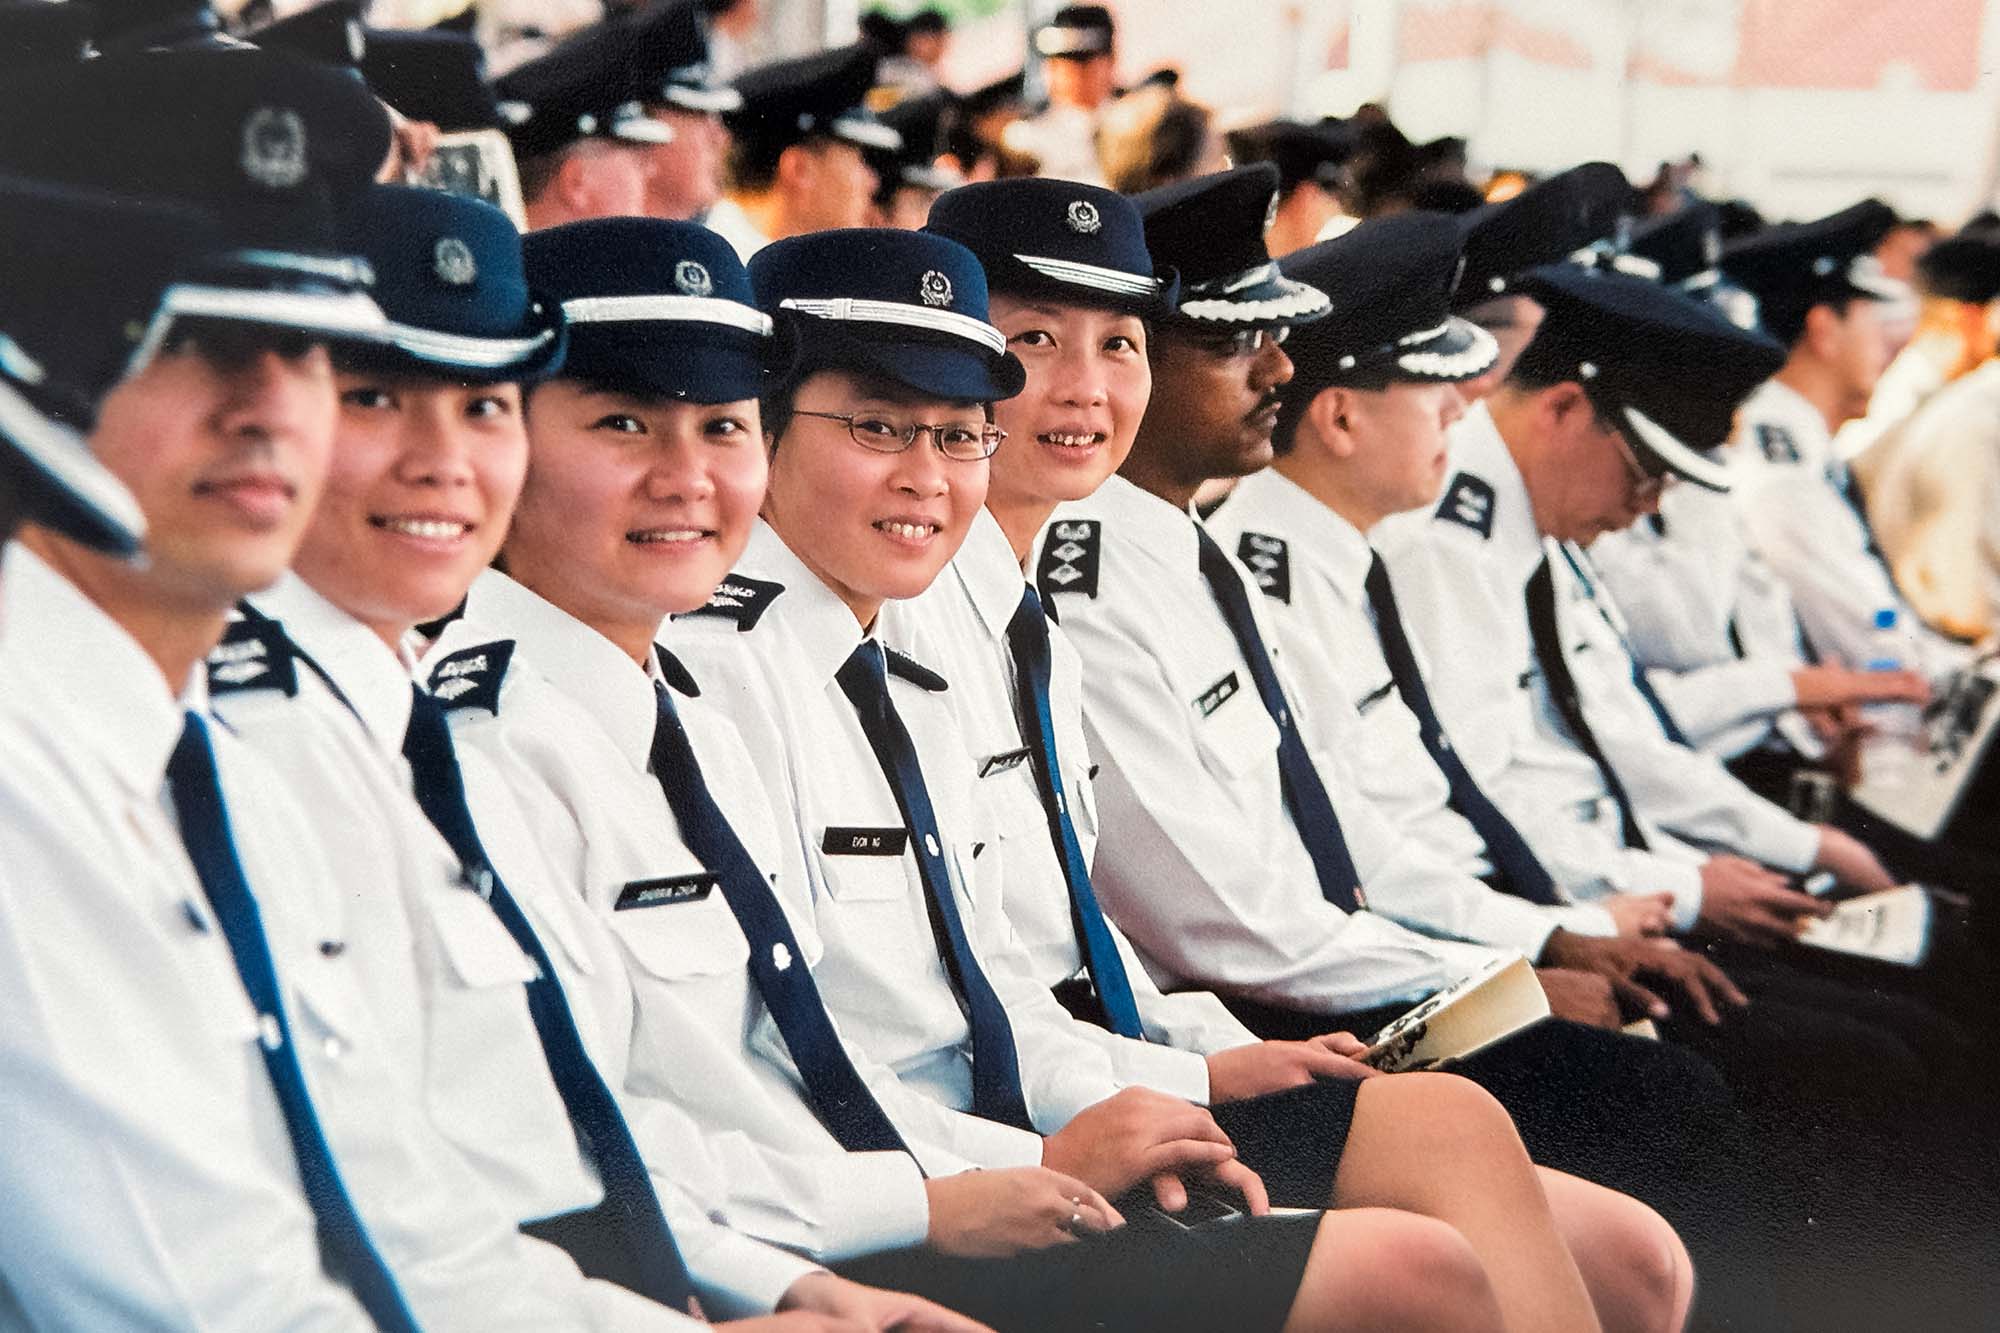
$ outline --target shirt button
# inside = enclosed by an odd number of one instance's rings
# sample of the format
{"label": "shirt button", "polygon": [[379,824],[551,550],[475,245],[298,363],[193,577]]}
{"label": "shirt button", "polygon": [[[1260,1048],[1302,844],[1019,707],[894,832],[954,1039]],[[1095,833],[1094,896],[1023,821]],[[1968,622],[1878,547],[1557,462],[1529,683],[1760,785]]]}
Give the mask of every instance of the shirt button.
{"label": "shirt button", "polygon": [[787,946],[782,942],[773,944],[772,951],[773,964],[778,971],[782,972],[788,969],[792,963],[792,956]]}
{"label": "shirt button", "polygon": [[260,1043],[266,1050],[275,1051],[283,1045],[283,1029],[276,1016],[264,1013],[258,1019],[258,1035]]}
{"label": "shirt button", "polygon": [[925,846],[928,853],[934,857],[940,855],[940,848],[935,835],[927,833],[925,836]]}
{"label": "shirt button", "polygon": [[329,1061],[337,1061],[345,1054],[346,1046],[338,1037],[328,1036],[322,1041],[322,1052]]}

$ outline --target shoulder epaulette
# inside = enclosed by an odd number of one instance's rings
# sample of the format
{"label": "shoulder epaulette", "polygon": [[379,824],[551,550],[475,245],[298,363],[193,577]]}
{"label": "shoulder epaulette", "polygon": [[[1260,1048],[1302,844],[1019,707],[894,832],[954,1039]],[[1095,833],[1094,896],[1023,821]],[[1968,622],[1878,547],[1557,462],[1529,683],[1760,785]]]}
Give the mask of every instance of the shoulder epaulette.
{"label": "shoulder epaulette", "polygon": [[1768,462],[1779,464],[1799,463],[1801,456],[1797,443],[1787,428],[1776,423],[1759,423],[1754,426],[1753,432],[1758,449]]}
{"label": "shoulder epaulette", "polygon": [[948,690],[948,683],[942,676],[895,649],[884,646],[885,662],[887,673],[899,676],[916,684],[927,691],[940,692]]}
{"label": "shoulder epaulette", "polygon": [[1461,471],[1454,475],[1434,513],[1434,518],[1464,526],[1476,532],[1484,539],[1491,539],[1496,495],[1491,483],[1473,474]]}
{"label": "shoulder epaulette", "polygon": [[278,691],[291,698],[299,692],[294,646],[277,621],[261,616],[230,621],[219,644],[210,653],[205,662],[210,695],[266,690]]}
{"label": "shoulder epaulette", "polygon": [[1061,520],[1052,526],[1045,540],[1036,575],[1036,584],[1042,596],[1073,593],[1095,598],[1098,592],[1102,523],[1097,520]]}
{"label": "shoulder epaulette", "polygon": [[1284,539],[1271,535],[1246,531],[1239,538],[1237,554],[1240,561],[1249,568],[1259,588],[1267,595],[1289,605],[1290,588],[1288,543]]}
{"label": "shoulder epaulette", "polygon": [[740,631],[748,632],[752,628],[784,589],[784,584],[752,578],[733,572],[726,576],[704,606],[675,616],[674,619],[708,616],[732,619]]}
{"label": "shoulder epaulette", "polygon": [[499,640],[456,651],[445,657],[431,670],[428,680],[428,691],[449,712],[481,707],[498,715],[502,683],[515,647],[513,640]]}

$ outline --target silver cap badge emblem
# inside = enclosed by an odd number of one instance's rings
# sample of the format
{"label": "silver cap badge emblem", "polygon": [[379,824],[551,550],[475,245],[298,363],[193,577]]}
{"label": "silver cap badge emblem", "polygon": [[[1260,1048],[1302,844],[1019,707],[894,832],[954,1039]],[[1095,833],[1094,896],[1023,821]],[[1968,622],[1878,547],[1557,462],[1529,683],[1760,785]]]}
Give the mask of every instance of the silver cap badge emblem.
{"label": "silver cap badge emblem", "polygon": [[437,240],[433,253],[433,269],[440,281],[452,286],[469,286],[477,279],[477,267],[473,254],[462,240],[454,236],[447,236]]}
{"label": "silver cap badge emblem", "polygon": [[240,164],[245,176],[257,184],[273,189],[286,189],[299,185],[307,178],[306,126],[298,113],[290,108],[263,107],[253,111],[243,124]]}
{"label": "silver cap badge emblem", "polygon": [[713,292],[712,278],[704,265],[692,260],[682,260],[675,266],[674,281],[677,289],[685,295],[696,297],[707,297]]}
{"label": "silver cap badge emblem", "polygon": [[925,305],[937,307],[949,306],[953,299],[953,289],[949,278],[939,271],[930,270],[923,275],[920,285],[920,298]]}

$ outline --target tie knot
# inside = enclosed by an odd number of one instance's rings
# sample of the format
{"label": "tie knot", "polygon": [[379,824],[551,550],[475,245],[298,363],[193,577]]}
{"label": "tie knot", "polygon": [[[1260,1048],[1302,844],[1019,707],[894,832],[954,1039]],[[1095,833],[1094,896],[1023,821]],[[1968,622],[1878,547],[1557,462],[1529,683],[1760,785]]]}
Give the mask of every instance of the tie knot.
{"label": "tie knot", "polygon": [[1371,601],[1379,609],[1382,603],[1391,600],[1392,594],[1386,567],[1379,554],[1371,554],[1371,559],[1364,583],[1365,589]]}
{"label": "tie knot", "polygon": [[1049,636],[1044,606],[1033,585],[1024,585],[1022,597],[1009,623],[1007,631],[1009,638],[1017,643],[1026,640],[1032,643],[1046,642]]}

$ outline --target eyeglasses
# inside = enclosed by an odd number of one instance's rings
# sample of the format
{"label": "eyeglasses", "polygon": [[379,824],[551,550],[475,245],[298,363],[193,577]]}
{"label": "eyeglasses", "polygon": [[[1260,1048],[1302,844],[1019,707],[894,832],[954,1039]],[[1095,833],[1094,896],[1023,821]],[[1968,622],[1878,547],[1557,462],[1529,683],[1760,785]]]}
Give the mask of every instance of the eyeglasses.
{"label": "eyeglasses", "polygon": [[1288,339],[1291,330],[1289,325],[1243,329],[1217,335],[1205,334],[1197,335],[1196,341],[1202,348],[1219,357],[1246,357],[1258,353],[1265,345],[1280,346]]}
{"label": "eyeglasses", "polygon": [[1622,431],[1614,426],[1607,426],[1608,430],[1626,467],[1631,499],[1634,504],[1643,505],[1658,499],[1674,478],[1671,473],[1653,474],[1642,465]]}
{"label": "eyeglasses", "polygon": [[888,454],[902,453],[912,447],[920,433],[928,433],[935,448],[947,458],[956,461],[977,461],[992,457],[1008,433],[989,422],[899,423],[879,416],[795,410],[794,415],[842,422],[855,443],[873,452]]}

